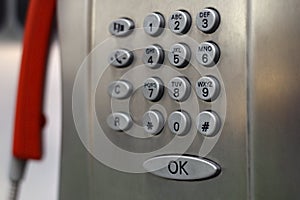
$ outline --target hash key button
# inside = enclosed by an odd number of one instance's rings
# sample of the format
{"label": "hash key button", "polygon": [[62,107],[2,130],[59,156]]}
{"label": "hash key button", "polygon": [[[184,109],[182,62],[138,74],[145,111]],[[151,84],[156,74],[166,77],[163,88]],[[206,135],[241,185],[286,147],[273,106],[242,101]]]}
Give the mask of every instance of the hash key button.
{"label": "hash key button", "polygon": [[218,132],[220,130],[221,122],[219,117],[215,112],[209,111],[202,111],[196,118],[196,125],[198,132],[205,136],[210,137],[215,136]]}

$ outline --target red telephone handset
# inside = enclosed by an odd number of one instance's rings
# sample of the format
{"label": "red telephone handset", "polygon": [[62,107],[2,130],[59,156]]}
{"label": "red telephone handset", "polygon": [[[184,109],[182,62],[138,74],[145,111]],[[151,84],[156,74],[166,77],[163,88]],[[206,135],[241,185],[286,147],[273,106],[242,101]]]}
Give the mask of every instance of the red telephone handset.
{"label": "red telephone handset", "polygon": [[16,158],[27,160],[28,159],[40,159],[42,156],[42,145],[41,132],[42,128],[45,123],[45,119],[42,114],[44,86],[48,53],[49,41],[51,33],[51,28],[55,10],[56,0],[31,0],[29,6],[25,28],[22,57],[17,99],[14,134],[13,145],[13,153]]}

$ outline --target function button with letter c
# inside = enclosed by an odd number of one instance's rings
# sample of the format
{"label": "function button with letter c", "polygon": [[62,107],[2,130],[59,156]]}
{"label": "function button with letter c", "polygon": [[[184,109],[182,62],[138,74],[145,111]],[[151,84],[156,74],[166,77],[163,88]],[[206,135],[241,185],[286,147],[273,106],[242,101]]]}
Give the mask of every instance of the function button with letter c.
{"label": "function button with letter c", "polygon": [[192,20],[190,15],[187,11],[183,10],[177,10],[170,16],[169,21],[169,27],[172,32],[176,34],[181,35],[187,33],[189,30],[190,29]]}
{"label": "function button with letter c", "polygon": [[220,21],[220,16],[219,14],[215,9],[211,8],[205,8],[197,14],[196,21],[197,28],[201,31],[205,33],[212,33],[218,28]]}
{"label": "function button with letter c", "polygon": [[162,14],[161,14],[157,12],[153,12],[146,16],[144,20],[143,25],[145,33],[146,33],[151,36],[157,36],[161,34],[165,26],[165,20]]}
{"label": "function button with letter c", "polygon": [[125,80],[119,80],[111,83],[108,87],[108,91],[109,95],[113,98],[119,99],[123,99],[127,98],[131,95],[133,88],[132,84],[129,82]]}
{"label": "function button with letter c", "polygon": [[217,44],[213,43],[215,42],[207,41],[209,42],[203,42],[198,46],[195,55],[196,53],[196,58],[199,63],[204,66],[209,67],[214,66],[218,61],[220,57],[220,50]]}
{"label": "function button with letter c", "polygon": [[133,31],[135,27],[134,23],[131,19],[127,18],[120,18],[111,22],[109,26],[109,30],[112,36],[113,35],[119,37],[127,36],[128,35]]}

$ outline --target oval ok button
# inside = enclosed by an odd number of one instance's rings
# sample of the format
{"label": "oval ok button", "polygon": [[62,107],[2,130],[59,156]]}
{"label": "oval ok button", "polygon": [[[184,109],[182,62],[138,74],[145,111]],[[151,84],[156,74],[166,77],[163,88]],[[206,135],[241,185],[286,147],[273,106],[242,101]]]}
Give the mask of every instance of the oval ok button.
{"label": "oval ok button", "polygon": [[165,156],[160,156],[152,158],[144,162],[143,167],[148,171],[153,174],[164,178],[178,180],[188,181],[205,179],[214,177],[220,173],[221,168],[215,163],[209,160],[200,158],[198,157],[182,155],[163,155]]}

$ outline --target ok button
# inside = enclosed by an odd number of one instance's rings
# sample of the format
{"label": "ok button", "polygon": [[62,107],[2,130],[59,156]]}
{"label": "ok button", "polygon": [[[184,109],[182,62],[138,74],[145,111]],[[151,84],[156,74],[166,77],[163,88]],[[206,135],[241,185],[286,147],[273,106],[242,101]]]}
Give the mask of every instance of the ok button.
{"label": "ok button", "polygon": [[183,155],[163,155],[146,160],[143,165],[146,170],[147,171],[157,176],[164,178],[178,180],[186,181],[190,181],[206,179],[211,178],[216,176],[220,173],[221,169],[216,163],[207,159],[197,157],[193,156]]}

